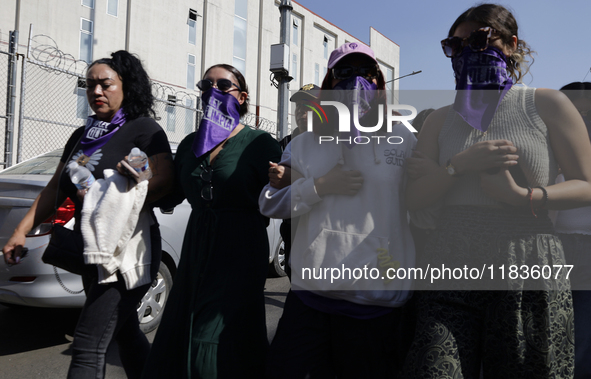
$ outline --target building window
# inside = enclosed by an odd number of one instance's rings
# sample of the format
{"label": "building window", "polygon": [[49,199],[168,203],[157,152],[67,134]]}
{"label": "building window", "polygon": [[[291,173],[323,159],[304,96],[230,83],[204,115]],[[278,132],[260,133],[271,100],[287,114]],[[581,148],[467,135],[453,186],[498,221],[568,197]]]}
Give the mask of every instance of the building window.
{"label": "building window", "polygon": [[189,33],[188,42],[193,45],[196,45],[196,25],[197,11],[192,9],[189,9],[189,14],[187,23],[189,28]]}
{"label": "building window", "polygon": [[323,42],[324,58],[327,59],[328,59],[328,39],[325,35],[324,38]]}
{"label": "building window", "polygon": [[84,6],[94,9],[95,2],[93,1],[95,0],[82,0],[81,3]]}
{"label": "building window", "polygon": [[294,53],[292,56],[292,63],[291,74],[293,78],[294,81],[297,81],[297,70],[298,64],[297,55]]}
{"label": "building window", "polygon": [[298,46],[298,24],[299,24],[298,20],[294,19],[293,18],[293,23],[292,32],[293,36],[292,37],[292,41],[293,45]]}
{"label": "building window", "polygon": [[196,45],[196,22],[192,20],[190,20],[188,21],[189,31],[189,35],[188,42],[193,45]]}
{"label": "building window", "polygon": [[175,114],[176,96],[172,95],[168,95],[167,103],[166,108],[166,112],[167,116],[166,121],[167,119],[166,126],[166,130],[171,132],[175,132]]}
{"label": "building window", "polygon": [[319,74],[320,76],[319,69],[319,64],[317,63],[315,63],[315,68],[314,72],[315,78],[315,83],[318,87],[320,85],[319,82]]}
{"label": "building window", "polygon": [[187,75],[187,89],[195,90],[195,64],[196,60],[194,55],[190,54],[188,54]]}
{"label": "building window", "polygon": [[326,77],[327,73],[327,67],[323,67],[323,78]]}
{"label": "building window", "polygon": [[76,93],[76,102],[77,100],[76,114],[77,118],[82,119],[86,119],[90,114],[90,108],[87,100],[86,91],[87,86],[85,78],[78,78],[77,82]]}
{"label": "building window", "polygon": [[195,123],[196,110],[194,108],[193,100],[190,98],[186,98],[185,103],[186,107],[185,112],[185,129],[183,133],[188,134],[192,133],[195,129],[194,127]]}
{"label": "building window", "polygon": [[80,43],[80,54],[79,59],[84,61],[88,63],[92,62],[93,35],[93,22],[87,19],[81,18]]}
{"label": "building window", "polygon": [[107,14],[117,17],[118,15],[118,0],[108,0],[107,3]]}
{"label": "building window", "polygon": [[235,15],[241,17],[246,20],[247,18],[248,5],[248,1],[246,0],[235,0]]}
{"label": "building window", "polygon": [[245,76],[246,64],[247,32],[247,18],[248,0],[235,0],[234,36],[233,47],[233,66],[237,68]]}

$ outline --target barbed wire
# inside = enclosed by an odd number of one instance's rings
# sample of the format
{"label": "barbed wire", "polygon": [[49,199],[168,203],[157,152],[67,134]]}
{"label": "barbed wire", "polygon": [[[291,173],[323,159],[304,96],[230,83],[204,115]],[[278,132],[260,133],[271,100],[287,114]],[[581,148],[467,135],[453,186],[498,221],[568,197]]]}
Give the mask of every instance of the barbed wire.
{"label": "barbed wire", "polygon": [[[44,34],[39,34],[32,37],[30,42],[31,46],[30,53],[33,60],[48,66],[77,74],[78,76],[82,76],[85,72],[88,66],[87,62],[82,60],[76,59],[73,55],[63,52],[59,47],[56,41]],[[52,70],[52,71],[58,75],[59,71]]]}
{"label": "barbed wire", "polygon": [[[31,40],[30,58],[37,63],[40,63],[42,68],[57,75],[65,72],[76,75],[83,79],[88,66],[87,62],[77,59],[71,54],[66,53],[61,50],[55,40],[49,36],[42,34],[33,36]],[[157,100],[189,109],[196,109],[198,106],[199,97],[196,93],[180,90],[157,81],[152,80],[151,85],[153,94]],[[274,135],[277,131],[277,123],[255,114],[249,113],[242,118],[242,123],[254,129],[258,129],[266,131]],[[5,37],[0,32],[0,37]],[[185,101],[189,98],[190,102]]]}
{"label": "barbed wire", "polygon": [[[152,81],[152,92],[156,99],[164,101],[173,101],[177,104],[182,105],[186,105],[185,99],[190,99],[193,107],[197,107],[196,101],[198,97],[195,93],[191,93],[184,91],[176,89],[171,86],[160,83],[161,82]],[[170,99],[169,96],[174,96],[174,100]]]}
{"label": "barbed wire", "polygon": [[256,114],[249,113],[242,117],[242,123],[245,125],[250,127],[254,129],[258,129],[266,131],[274,135],[277,131],[277,123],[265,118],[258,116],[257,118]]}

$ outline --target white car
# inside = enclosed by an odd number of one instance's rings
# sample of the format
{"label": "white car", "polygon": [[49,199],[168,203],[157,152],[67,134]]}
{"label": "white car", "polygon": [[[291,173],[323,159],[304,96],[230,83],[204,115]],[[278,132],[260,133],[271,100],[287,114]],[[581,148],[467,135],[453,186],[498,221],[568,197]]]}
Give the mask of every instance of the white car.
{"label": "white car", "polygon": [[[0,304],[7,306],[20,306],[66,308],[82,307],[85,300],[81,278],[77,275],[43,263],[41,258],[50,238],[51,218],[29,233],[25,246],[29,251],[18,265],[8,266],[0,257]],[[62,149],[58,149],[13,166],[0,172],[0,247],[5,244],[40,192],[45,187],[55,171],[62,154]],[[180,257],[181,247],[191,208],[186,200],[171,211],[154,210],[159,223],[162,239],[162,262],[156,279],[137,308],[141,329],[147,334],[158,326]],[[272,219],[267,229],[270,245],[269,276],[285,276],[284,265],[283,243],[279,233],[280,220]],[[74,214],[73,203],[68,199],[58,210],[56,220],[60,220],[67,226],[72,227],[74,223]]]}

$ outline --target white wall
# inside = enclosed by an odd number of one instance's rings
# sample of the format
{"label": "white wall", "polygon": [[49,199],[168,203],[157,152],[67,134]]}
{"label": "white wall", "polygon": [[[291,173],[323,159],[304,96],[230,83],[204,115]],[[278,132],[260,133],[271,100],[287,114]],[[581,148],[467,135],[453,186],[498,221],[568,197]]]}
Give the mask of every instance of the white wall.
{"label": "white wall", "polygon": [[[195,81],[198,81],[205,69],[216,63],[233,63],[234,0],[184,0],[166,1],[144,0],[119,0],[118,17],[107,15],[107,0],[95,0],[95,9],[82,6],[80,0],[21,0],[20,23],[20,45],[26,45],[29,24],[34,24],[34,34],[45,34],[56,40],[59,49],[79,59],[80,29],[80,17],[93,21],[94,27],[93,59],[109,56],[111,52],[125,48],[127,27],[129,18],[129,50],[141,58],[151,78],[180,90],[195,94],[199,92],[187,90],[187,54],[195,55]],[[279,42],[280,21],[279,0],[248,0],[247,33],[246,80],[250,89],[251,112],[256,113],[265,118],[276,121],[277,89],[270,83],[270,46]],[[296,79],[290,85],[290,90],[297,90],[304,84],[316,82],[315,67],[319,66],[318,85],[322,82],[327,61],[324,55],[323,40],[328,37],[328,54],[337,47],[346,42],[363,42],[292,0],[293,10],[292,18],[298,21],[298,45],[293,45],[293,36],[290,36],[290,64],[294,53],[298,57]],[[400,47],[368,25],[370,46],[374,51],[382,67],[391,67],[395,77],[399,76]],[[3,36],[14,28],[15,1],[1,0],[3,5],[0,14],[0,30]],[[196,45],[189,44],[187,20],[190,7],[199,13],[196,23]],[[128,2],[131,2],[131,13],[127,15]],[[290,21],[290,35],[294,31]]]}

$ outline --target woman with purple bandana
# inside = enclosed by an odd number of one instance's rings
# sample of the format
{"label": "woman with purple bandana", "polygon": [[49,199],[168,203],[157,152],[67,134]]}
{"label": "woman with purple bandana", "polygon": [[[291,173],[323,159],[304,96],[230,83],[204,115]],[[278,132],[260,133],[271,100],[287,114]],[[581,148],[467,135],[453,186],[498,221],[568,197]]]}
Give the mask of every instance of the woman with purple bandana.
{"label": "woman with purple bandana", "polygon": [[177,204],[186,197],[193,209],[186,232],[175,284],[168,300],[143,378],[262,378],[268,347],[264,300],[264,285],[268,268],[269,245],[266,230],[269,221],[259,213],[257,200],[261,190],[268,181],[269,161],[278,161],[281,155],[280,145],[267,132],[252,129],[240,123],[240,118],[248,112],[248,87],[242,74],[232,66],[220,63],[209,68],[197,85],[202,92],[203,116],[197,132],[189,135],[179,145],[175,159],[177,178]]}
{"label": "woman with purple bandana", "polygon": [[[401,369],[404,352],[402,333],[403,329],[402,310],[411,295],[412,280],[387,280],[385,271],[389,268],[414,266],[414,247],[408,224],[404,195],[406,180],[404,162],[411,154],[416,142],[414,135],[403,124],[397,124],[388,132],[382,113],[386,100],[385,81],[373,51],[362,43],[346,43],[331,53],[318,101],[326,114],[322,119],[316,115],[312,118],[314,131],[300,134],[292,140],[285,150],[280,164],[291,167],[293,180],[290,186],[280,189],[268,184],[258,198],[262,213],[271,217],[299,217],[290,259],[292,287],[287,297],[268,360],[267,377],[280,379],[329,378],[390,378]],[[327,106],[325,100],[337,101],[349,109],[359,108],[359,124],[374,130],[360,132],[352,125],[350,132],[339,132],[336,124],[341,122],[333,107]],[[347,271],[365,269],[373,273],[371,279],[346,278]],[[318,272],[332,272],[343,269],[343,280],[317,277]],[[337,138],[345,142],[319,143],[320,137]],[[386,142],[387,138],[395,139],[396,145]],[[316,271],[313,279],[305,271]]]}
{"label": "woman with purple bandana", "polygon": [[[581,207],[557,212],[555,219],[555,228],[562,242],[567,264],[574,265],[570,277],[573,301],[575,332],[575,372],[574,379],[591,378],[591,325],[589,321],[591,313],[591,207]],[[573,103],[581,115],[587,127],[587,131],[591,138],[591,82],[574,82],[566,85],[560,89]],[[564,181],[564,177],[561,173],[555,183],[560,183]]]}
{"label": "woman with purple bandana", "polygon": [[[517,24],[512,14],[501,5],[483,4],[467,10],[455,21],[442,45],[445,55],[450,57],[456,80],[457,95],[454,104],[432,112],[421,131],[414,158],[409,160],[408,209],[418,210],[438,203],[441,207],[435,231],[429,235],[423,255],[417,257],[418,267],[486,267],[483,280],[459,280],[435,281],[431,284],[417,283],[416,297],[418,316],[415,338],[407,359],[405,373],[408,378],[572,378],[574,361],[573,322],[571,294],[565,273],[548,275],[548,268],[556,266],[566,269],[561,243],[554,231],[546,209],[567,209],[591,204],[591,148],[583,120],[565,95],[558,91],[513,85],[520,81],[530,49],[518,36]],[[560,164],[566,178],[565,183],[553,184]],[[546,275],[535,275],[542,267],[546,267]]]}
{"label": "woman with purple bandana", "polygon": [[117,51],[108,58],[99,59],[90,64],[86,73],[87,99],[95,114],[89,117],[85,127],[77,128],[68,141],[55,174],[46,187],[40,194],[4,248],[5,258],[14,264],[15,254],[25,242],[25,236],[32,228],[53,215],[56,204],[60,204],[68,197],[75,203],[75,231],[80,232],[81,219],[84,197],[71,181],[65,167],[74,162],[87,167],[97,179],[103,179],[103,170],[116,168],[133,147],[138,147],[147,154],[153,175],[148,184],[148,191],[144,207],[150,207],[147,216],[153,219],[149,240],[143,244],[150,246],[151,262],[148,270],[139,270],[141,281],[147,283],[128,290],[121,273],[117,271],[117,281],[99,285],[96,267],[82,277],[87,298],[75,331],[72,346],[72,359],[67,378],[103,378],[105,374],[107,348],[113,338],[117,341],[122,364],[128,378],[139,378],[151,347],[140,329],[137,314],[137,306],[157,275],[161,254],[161,237],[150,204],[170,192],[174,170],[170,148],[165,132],[154,120],[154,98],[151,93],[150,80],[139,59],[125,51]]}

